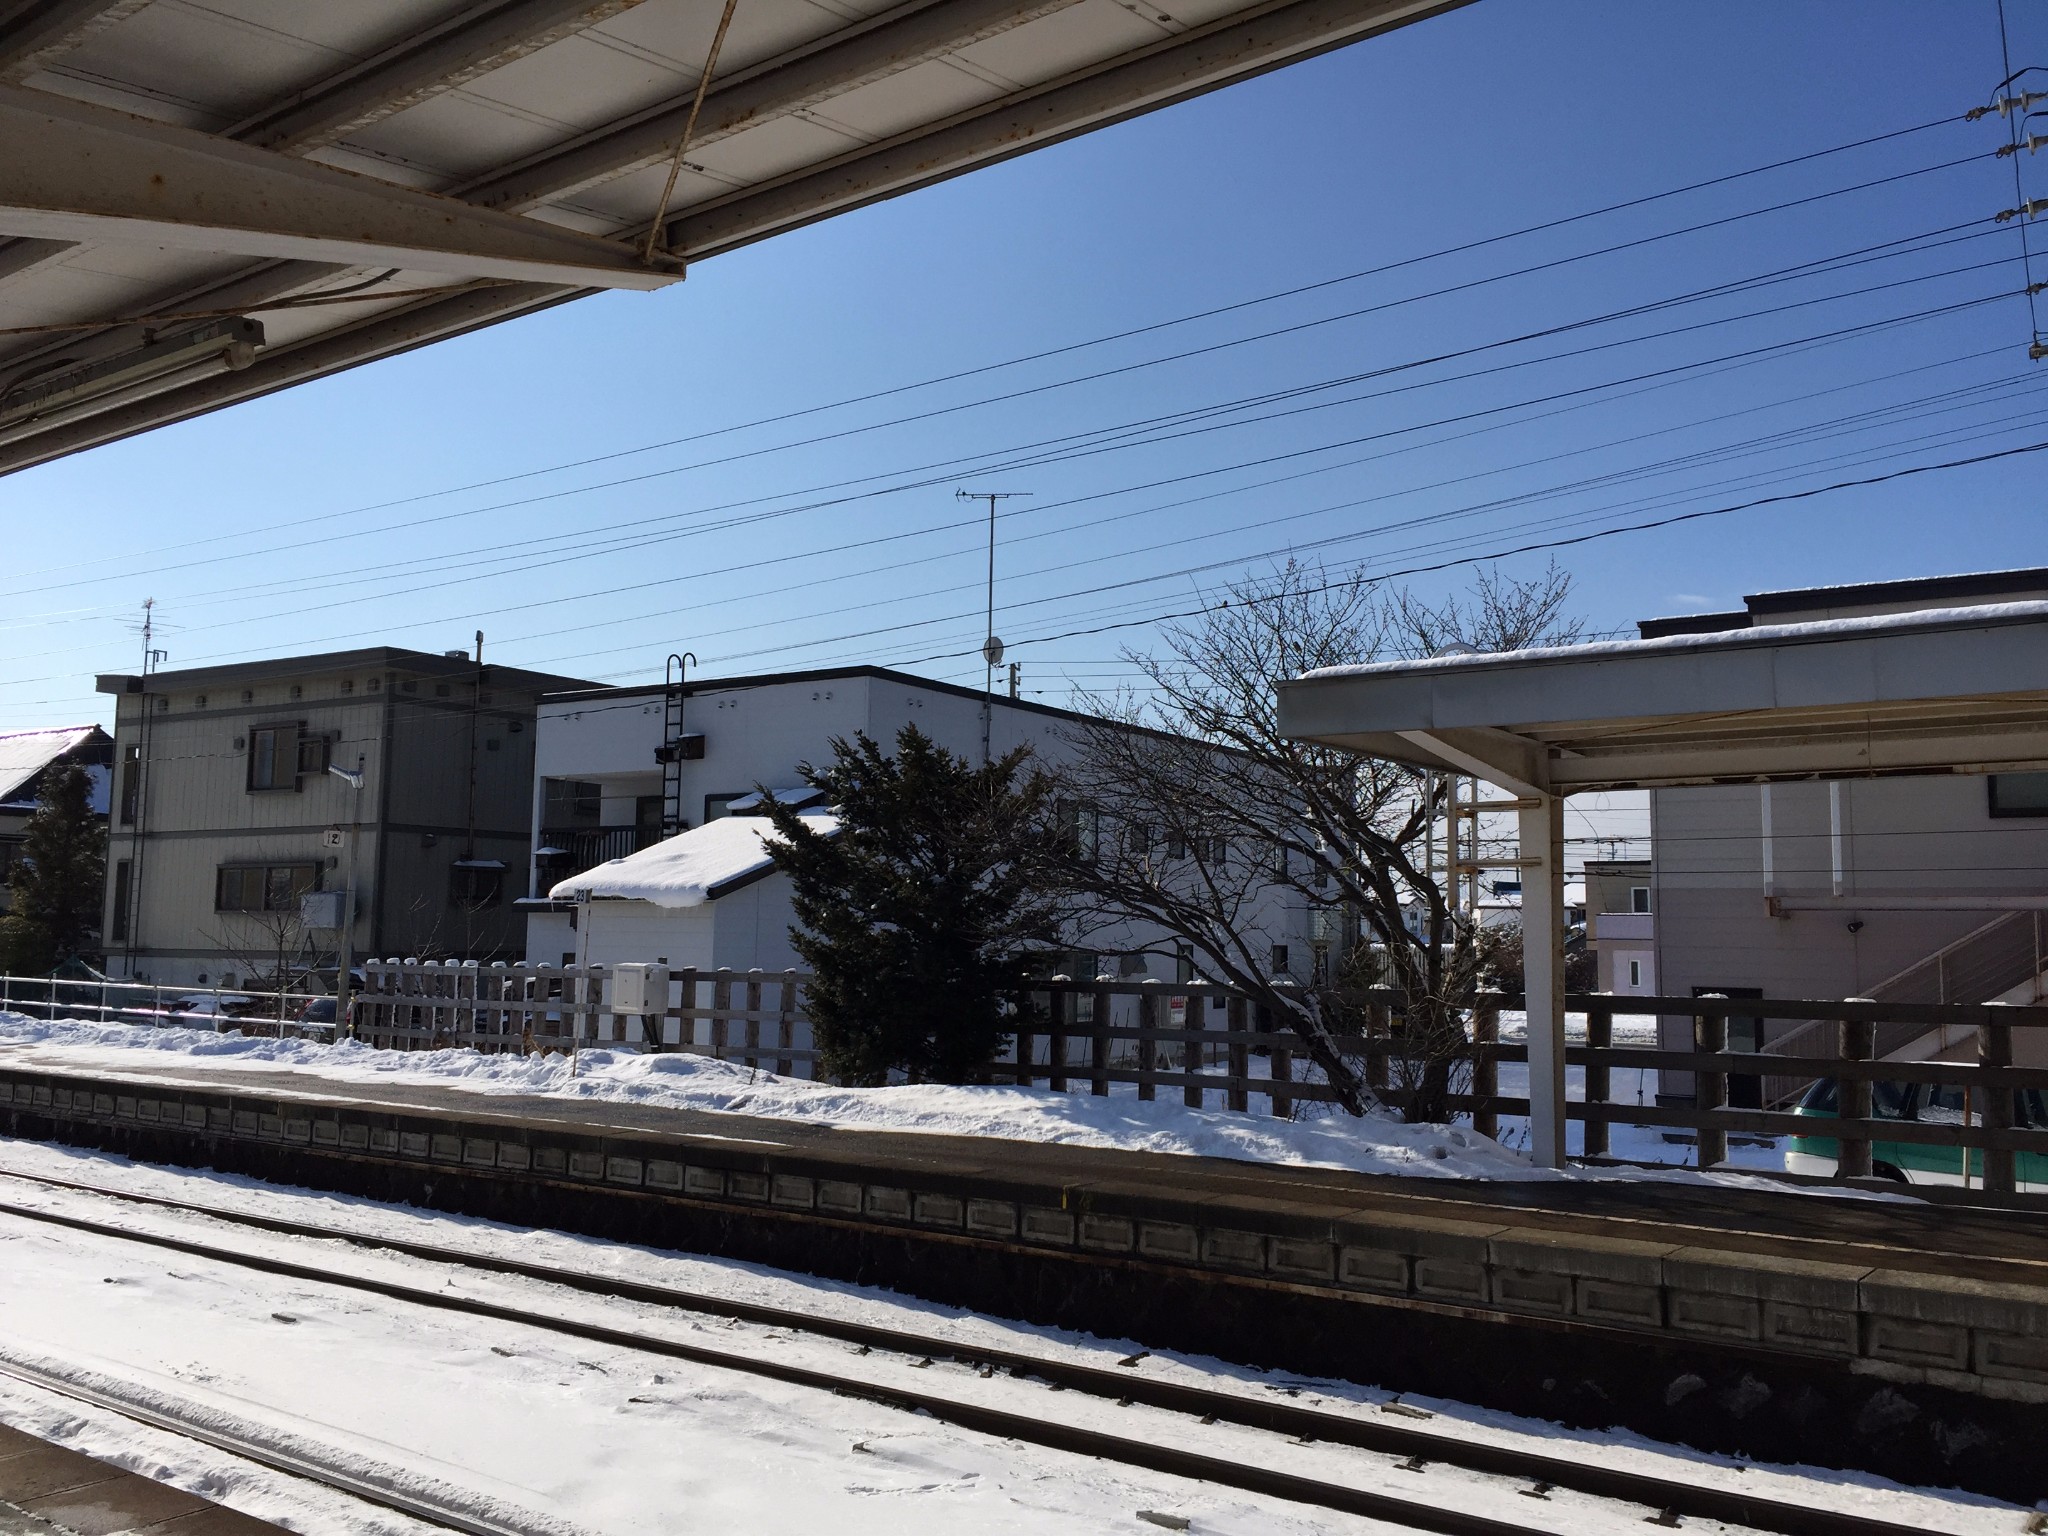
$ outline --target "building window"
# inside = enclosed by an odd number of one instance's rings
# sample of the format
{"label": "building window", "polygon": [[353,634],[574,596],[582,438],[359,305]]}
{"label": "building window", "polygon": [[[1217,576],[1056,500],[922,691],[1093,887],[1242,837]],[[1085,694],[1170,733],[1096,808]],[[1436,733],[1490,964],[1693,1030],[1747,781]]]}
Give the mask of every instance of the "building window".
{"label": "building window", "polygon": [[1179,860],[1187,857],[1188,847],[1186,836],[1177,829],[1173,829],[1167,835],[1165,845],[1165,856],[1171,860]]}
{"label": "building window", "polygon": [[602,789],[599,783],[551,778],[544,780],[543,799],[543,821],[546,826],[563,828],[594,827],[600,824],[602,805]]}
{"label": "building window", "polygon": [[299,736],[296,749],[297,771],[299,775],[319,775],[325,772],[329,764],[329,739],[324,733]]}
{"label": "building window", "polygon": [[644,848],[660,840],[662,836],[665,805],[662,795],[636,796],[635,803],[635,824],[637,845]]}
{"label": "building window", "polygon": [[1078,801],[1060,801],[1055,810],[1060,833],[1066,841],[1068,851],[1081,862],[1092,863],[1097,861],[1100,851],[1100,814],[1093,805]]}
{"label": "building window", "polygon": [[123,825],[134,825],[137,818],[141,771],[139,745],[131,744],[124,748],[122,760],[119,821]]}
{"label": "building window", "polygon": [[1631,888],[1631,899],[1630,912],[1637,914],[1647,914],[1651,911],[1650,898],[1650,888],[1645,886],[1636,886]]}
{"label": "building window", "polygon": [[132,868],[130,861],[117,861],[114,870],[112,904],[109,927],[109,938],[115,940],[128,939]]}
{"label": "building window", "polygon": [[730,805],[734,801],[745,797],[750,791],[741,791],[706,795],[704,801],[704,823],[724,818],[730,814]]}
{"label": "building window", "polygon": [[451,906],[472,910],[496,907],[502,903],[505,870],[501,864],[478,862],[455,864],[450,871],[449,901]]}
{"label": "building window", "polygon": [[2025,772],[1988,775],[1988,803],[1990,816],[1997,818],[2024,817],[2048,817],[2048,772]]}
{"label": "building window", "polygon": [[1289,968],[1289,946],[1282,944],[1271,945],[1270,971],[1273,976],[1277,977],[1286,975]]}
{"label": "building window", "polygon": [[1632,959],[1628,962],[1629,970],[1629,986],[1638,988],[1641,984],[1641,960]]}
{"label": "building window", "polygon": [[221,866],[217,869],[215,910],[223,912],[292,912],[297,910],[299,896],[318,889],[319,865],[311,863],[298,864]]}
{"label": "building window", "polygon": [[295,723],[256,727],[250,731],[247,761],[247,787],[250,792],[294,789],[298,788],[299,726]]}

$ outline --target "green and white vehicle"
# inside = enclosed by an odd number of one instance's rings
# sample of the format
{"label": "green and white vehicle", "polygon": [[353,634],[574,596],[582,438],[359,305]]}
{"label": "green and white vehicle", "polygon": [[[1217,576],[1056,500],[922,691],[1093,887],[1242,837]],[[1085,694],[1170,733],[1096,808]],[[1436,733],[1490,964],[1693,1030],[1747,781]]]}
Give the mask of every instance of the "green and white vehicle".
{"label": "green and white vehicle", "polygon": [[[1925,1143],[1876,1139],[1872,1144],[1873,1167],[1878,1176],[1910,1184],[1982,1186],[1983,1151]],[[1960,1085],[1876,1081],[1872,1085],[1872,1118],[1933,1124],[1961,1124],[1981,1116],[1981,1100],[1974,1106],[1966,1104],[1967,1089]],[[1836,1138],[1802,1134],[1792,1137],[1784,1162],[1787,1172],[1832,1177],[1837,1171],[1838,1145]],[[2014,1125],[2019,1128],[2048,1129],[2048,1095],[2037,1089],[2016,1090]],[[1794,1111],[1799,1117],[1833,1118],[1838,1115],[1837,1084],[1824,1078],[1807,1091]],[[2020,1152],[2016,1161],[2016,1177],[2021,1190],[2048,1190],[2048,1153]]]}

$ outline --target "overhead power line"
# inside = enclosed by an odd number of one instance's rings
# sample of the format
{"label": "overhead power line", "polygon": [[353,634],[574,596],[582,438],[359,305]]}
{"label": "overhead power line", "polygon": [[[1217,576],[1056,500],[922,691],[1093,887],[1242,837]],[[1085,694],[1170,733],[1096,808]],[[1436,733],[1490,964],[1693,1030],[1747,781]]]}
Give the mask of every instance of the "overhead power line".
{"label": "overhead power line", "polygon": [[[742,423],[383,502],[293,520],[292,526],[349,518],[691,444],[1002,371],[1328,289],[1811,162],[1962,121],[1960,117],[1939,119],[1662,191],[1280,291],[990,364]],[[1951,169],[1985,158],[1977,153],[1665,231],[1398,301],[1407,303],[1535,273]],[[1292,326],[1043,385],[661,472],[677,473],[798,447],[805,447],[1090,382],[1291,333],[1304,327]],[[213,535],[133,552],[139,558],[216,545],[261,534],[266,528]],[[250,551],[251,556],[302,548],[329,540],[312,540]],[[496,509],[484,508],[437,516],[427,523],[465,518]],[[629,484],[645,476],[555,494],[575,494]],[[372,531],[412,530],[424,525],[414,520]],[[23,574],[46,574],[88,562],[75,562]]]}

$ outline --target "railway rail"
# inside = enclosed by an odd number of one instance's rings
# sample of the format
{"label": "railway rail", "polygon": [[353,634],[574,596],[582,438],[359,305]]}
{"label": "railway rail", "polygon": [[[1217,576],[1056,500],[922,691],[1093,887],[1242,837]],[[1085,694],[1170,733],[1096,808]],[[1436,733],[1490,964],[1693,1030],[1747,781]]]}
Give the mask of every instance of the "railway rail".
{"label": "railway rail", "polygon": [[478,1536],[532,1536],[529,1528],[477,1516],[355,1473],[210,1424],[202,1424],[36,1368],[19,1361],[0,1359],[0,1375],[68,1400],[113,1413],[139,1423],[198,1442],[297,1479],[338,1491],[361,1501],[403,1514],[430,1527]]}
{"label": "railway rail", "polygon": [[[1561,1489],[1643,1508],[1647,1519],[1668,1526],[1690,1516],[1791,1536],[1918,1536],[1924,1527],[1509,1446],[1467,1441],[1427,1426],[1426,1412],[1398,1407],[1365,1418],[1147,1376],[1118,1366],[1101,1366],[536,1262],[2,1169],[0,1185],[8,1181],[197,1217],[272,1234],[352,1245],[487,1274],[518,1277],[592,1295],[766,1326],[926,1362],[946,1358],[1127,1405],[1137,1404],[1286,1437],[1402,1458],[1411,1472],[1436,1464],[1513,1482],[1534,1498]],[[0,1200],[0,1214],[147,1245],[284,1277],[330,1285],[869,1400],[997,1436],[1450,1536],[1527,1536],[1533,1525],[1444,1507],[1433,1499],[1358,1488],[1139,1438],[978,1404],[952,1394],[843,1374],[371,1276],[338,1274],[331,1268]],[[465,1530],[505,1531],[422,1512],[420,1517]]]}

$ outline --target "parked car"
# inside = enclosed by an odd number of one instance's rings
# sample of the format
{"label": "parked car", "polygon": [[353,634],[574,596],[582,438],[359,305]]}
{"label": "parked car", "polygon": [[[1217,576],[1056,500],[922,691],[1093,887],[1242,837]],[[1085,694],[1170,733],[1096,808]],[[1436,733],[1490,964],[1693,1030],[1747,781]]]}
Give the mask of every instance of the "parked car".
{"label": "parked car", "polygon": [[333,995],[311,998],[294,1015],[293,1022],[302,1032],[309,1029],[324,1031],[331,1037],[336,1030],[337,1012],[337,1000]]}
{"label": "parked car", "polygon": [[[1926,1143],[1877,1140],[1872,1143],[1873,1168],[1878,1176],[1909,1184],[1981,1186],[1983,1174],[1982,1150],[1968,1150]],[[1965,1102],[1967,1090],[1962,1085],[1879,1082],[1872,1083],[1872,1115],[1873,1119],[1958,1124],[1981,1113],[1981,1102],[1973,1112]],[[1791,1139],[1785,1161],[1786,1172],[1834,1177],[1838,1164],[1838,1142],[1832,1137],[1797,1135]],[[1832,1119],[1838,1115],[1837,1084],[1830,1078],[1815,1082],[1795,1108],[1797,1116]],[[2048,1130],[2048,1095],[2037,1089],[2016,1090],[2015,1127]],[[2021,1151],[2016,1158],[2016,1179],[2021,1189],[2048,1190],[2048,1154]]]}

